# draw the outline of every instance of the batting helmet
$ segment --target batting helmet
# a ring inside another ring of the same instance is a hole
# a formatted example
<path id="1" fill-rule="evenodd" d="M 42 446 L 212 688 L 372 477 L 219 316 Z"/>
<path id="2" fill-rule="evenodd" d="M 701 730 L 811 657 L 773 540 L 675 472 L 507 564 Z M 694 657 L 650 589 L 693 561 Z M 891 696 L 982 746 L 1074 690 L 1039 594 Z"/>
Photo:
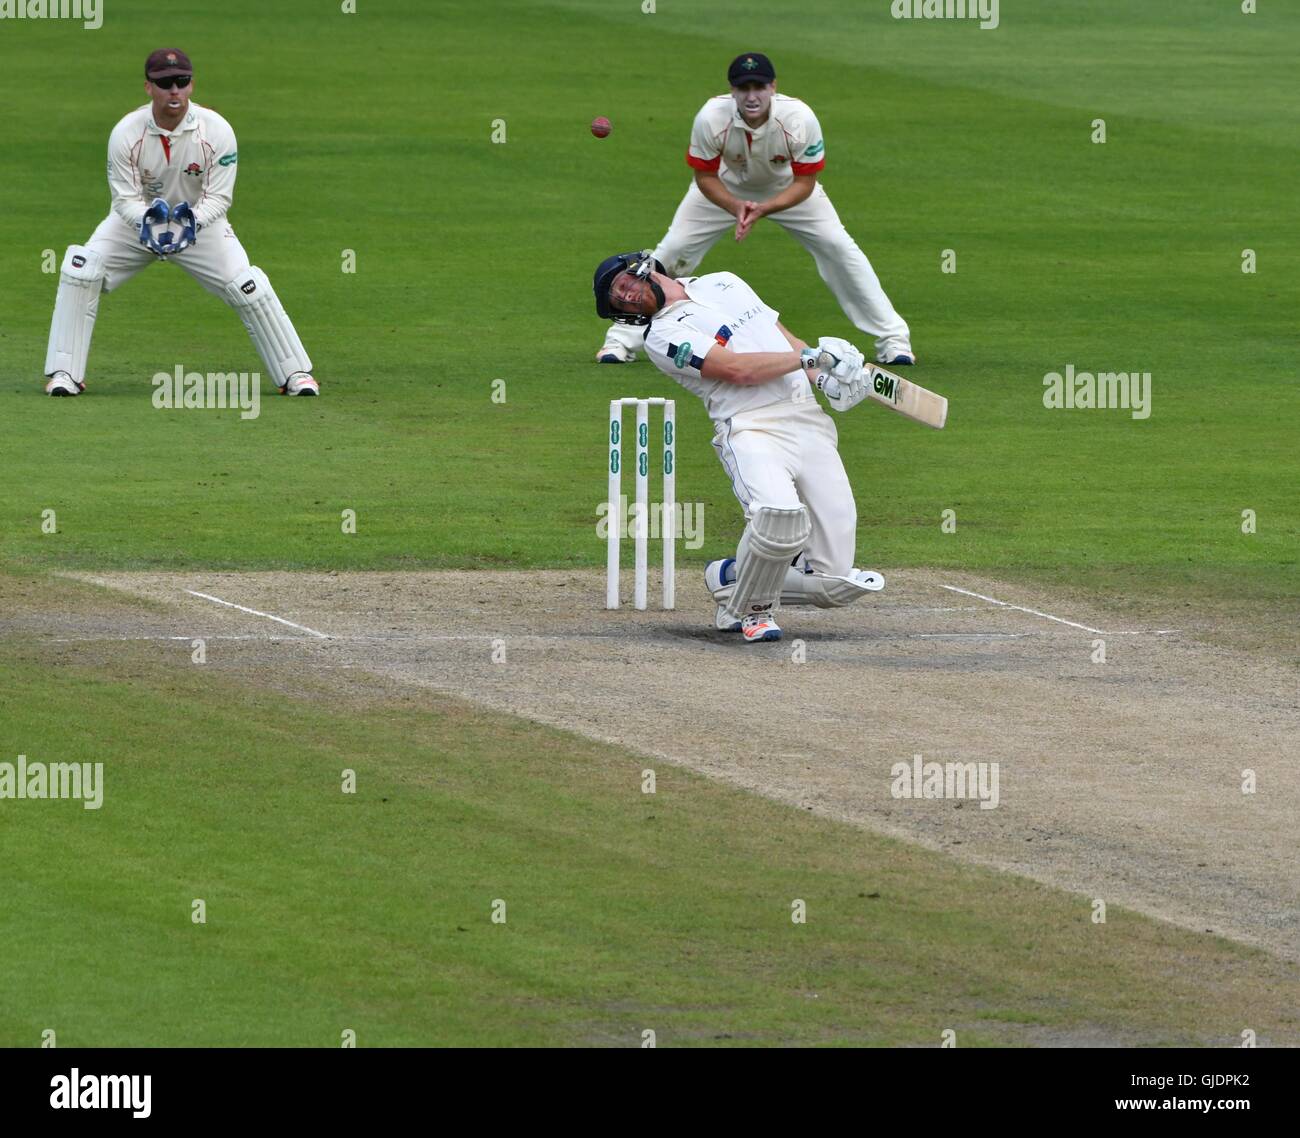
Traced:
<path id="1" fill-rule="evenodd" d="M 665 303 L 665 297 L 661 287 L 650 278 L 651 271 L 666 275 L 666 268 L 647 251 L 639 251 L 619 254 L 606 258 L 596 269 L 593 282 L 597 313 L 600 318 L 632 325 L 649 325 L 652 317 L 639 313 L 627 313 L 612 308 L 609 301 L 609 293 L 615 279 L 624 271 L 631 271 L 639 278 L 648 282 L 661 308 Z"/>

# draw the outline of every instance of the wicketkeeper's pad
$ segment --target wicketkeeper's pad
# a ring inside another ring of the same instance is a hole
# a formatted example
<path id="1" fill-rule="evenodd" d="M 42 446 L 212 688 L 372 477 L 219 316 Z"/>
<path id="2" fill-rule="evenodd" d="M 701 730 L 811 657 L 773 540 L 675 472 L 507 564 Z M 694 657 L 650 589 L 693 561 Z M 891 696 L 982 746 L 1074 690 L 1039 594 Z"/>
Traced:
<path id="1" fill-rule="evenodd" d="M 294 373 L 312 371 L 312 364 L 298 335 L 265 274 L 259 267 L 251 266 L 224 287 L 227 302 L 237 310 L 259 354 L 277 386 L 283 387 Z"/>

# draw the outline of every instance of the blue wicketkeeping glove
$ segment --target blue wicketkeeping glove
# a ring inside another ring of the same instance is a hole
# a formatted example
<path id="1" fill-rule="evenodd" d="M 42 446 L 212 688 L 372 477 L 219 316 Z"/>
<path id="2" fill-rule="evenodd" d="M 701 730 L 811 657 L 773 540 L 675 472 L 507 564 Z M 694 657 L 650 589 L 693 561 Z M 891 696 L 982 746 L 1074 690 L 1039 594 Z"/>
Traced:
<path id="1" fill-rule="evenodd" d="M 163 198 L 155 198 L 146 211 L 142 219 L 139 236 L 140 242 L 151 251 L 160 256 L 164 255 L 163 242 L 171 243 L 171 231 L 165 231 L 159 238 L 155 237 L 152 228 L 155 224 L 164 224 L 171 219 L 171 208 Z"/>
<path id="2" fill-rule="evenodd" d="M 188 202 L 181 202 L 171 210 L 171 220 L 180 225 L 182 230 L 172 243 L 163 250 L 168 254 L 177 253 L 195 243 L 198 225 L 193 210 Z"/>

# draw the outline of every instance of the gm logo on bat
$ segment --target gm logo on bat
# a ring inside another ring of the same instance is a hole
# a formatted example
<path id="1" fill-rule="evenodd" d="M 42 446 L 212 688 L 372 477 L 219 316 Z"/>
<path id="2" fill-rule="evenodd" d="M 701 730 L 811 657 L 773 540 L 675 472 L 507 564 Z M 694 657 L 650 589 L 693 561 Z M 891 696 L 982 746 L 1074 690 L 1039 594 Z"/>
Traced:
<path id="1" fill-rule="evenodd" d="M 898 379 L 876 370 L 873 377 L 873 387 L 876 393 L 893 402 L 897 402 L 898 390 Z"/>

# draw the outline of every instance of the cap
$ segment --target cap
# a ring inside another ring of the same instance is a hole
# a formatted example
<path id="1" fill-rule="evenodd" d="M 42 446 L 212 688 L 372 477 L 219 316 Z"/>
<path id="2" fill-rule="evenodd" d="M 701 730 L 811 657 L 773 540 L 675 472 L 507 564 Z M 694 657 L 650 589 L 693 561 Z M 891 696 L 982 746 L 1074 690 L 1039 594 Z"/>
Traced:
<path id="1" fill-rule="evenodd" d="M 179 75 L 193 74 L 191 62 L 187 54 L 178 48 L 157 49 L 148 56 L 145 66 L 146 79 L 153 79 Z"/>
<path id="2" fill-rule="evenodd" d="M 776 76 L 772 63 L 766 55 L 756 52 L 742 54 L 732 61 L 728 70 L 728 79 L 733 87 L 748 81 L 757 81 L 765 84 L 774 81 Z"/>

